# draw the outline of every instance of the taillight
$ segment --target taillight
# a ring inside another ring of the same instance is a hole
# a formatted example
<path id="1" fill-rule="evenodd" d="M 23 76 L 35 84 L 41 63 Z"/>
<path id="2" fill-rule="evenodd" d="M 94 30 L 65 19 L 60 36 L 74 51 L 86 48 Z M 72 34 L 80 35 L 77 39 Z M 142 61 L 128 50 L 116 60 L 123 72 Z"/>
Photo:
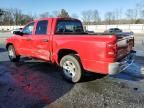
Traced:
<path id="1" fill-rule="evenodd" d="M 107 49 L 106 56 L 109 58 L 115 58 L 117 54 L 117 45 L 114 43 L 108 43 L 107 45 Z"/>

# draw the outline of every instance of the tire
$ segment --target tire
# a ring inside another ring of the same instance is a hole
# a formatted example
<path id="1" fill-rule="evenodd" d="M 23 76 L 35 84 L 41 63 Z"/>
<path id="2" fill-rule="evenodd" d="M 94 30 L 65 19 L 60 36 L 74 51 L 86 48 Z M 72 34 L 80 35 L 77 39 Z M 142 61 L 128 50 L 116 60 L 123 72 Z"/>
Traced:
<path id="1" fill-rule="evenodd" d="M 63 57 L 60 61 L 60 65 L 62 69 L 64 78 L 69 81 L 73 83 L 77 83 L 78 82 L 82 79 L 83 75 L 83 69 L 81 64 L 80 61 L 79 57 L 75 55 L 67 55 Z"/>
<path id="2" fill-rule="evenodd" d="M 20 56 L 18 55 L 16 55 L 15 49 L 13 45 L 9 45 L 7 49 L 8 51 L 8 55 L 11 62 L 19 62 L 20 58 Z"/>

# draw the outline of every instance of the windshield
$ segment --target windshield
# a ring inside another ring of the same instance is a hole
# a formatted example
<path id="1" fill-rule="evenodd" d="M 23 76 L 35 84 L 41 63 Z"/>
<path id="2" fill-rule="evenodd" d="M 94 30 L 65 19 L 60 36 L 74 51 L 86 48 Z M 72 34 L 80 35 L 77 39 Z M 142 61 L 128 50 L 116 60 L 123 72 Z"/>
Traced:
<path id="1" fill-rule="evenodd" d="M 83 27 L 80 21 L 74 20 L 59 20 L 56 27 L 56 31 L 57 35 L 59 33 L 83 33 L 84 31 L 83 32 Z"/>

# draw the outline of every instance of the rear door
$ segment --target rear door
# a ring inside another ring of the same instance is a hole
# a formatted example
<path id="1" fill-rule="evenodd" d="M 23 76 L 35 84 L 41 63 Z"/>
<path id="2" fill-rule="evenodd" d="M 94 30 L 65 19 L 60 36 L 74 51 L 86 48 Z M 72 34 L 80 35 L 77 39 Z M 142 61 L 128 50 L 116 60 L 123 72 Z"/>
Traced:
<path id="1" fill-rule="evenodd" d="M 33 37 L 32 46 L 33 46 L 32 48 L 33 52 L 33 56 L 40 59 L 47 60 L 49 61 L 50 59 L 50 36 L 48 32 L 50 31 L 48 31 L 48 27 L 49 23 L 48 20 L 40 20 L 42 21 L 38 21 L 36 27 L 35 32 Z"/>

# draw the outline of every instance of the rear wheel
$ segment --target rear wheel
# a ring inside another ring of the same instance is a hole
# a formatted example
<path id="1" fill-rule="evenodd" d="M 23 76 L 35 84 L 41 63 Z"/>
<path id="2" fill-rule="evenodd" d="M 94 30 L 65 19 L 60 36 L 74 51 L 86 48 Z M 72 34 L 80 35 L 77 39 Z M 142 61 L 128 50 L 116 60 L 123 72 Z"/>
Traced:
<path id="1" fill-rule="evenodd" d="M 13 45 L 9 45 L 8 48 L 8 55 L 10 59 L 10 61 L 14 62 L 18 62 L 20 60 L 20 56 L 18 55 L 16 55 L 15 49 Z"/>
<path id="2" fill-rule="evenodd" d="M 82 68 L 80 61 L 78 56 L 74 55 L 67 55 L 63 57 L 60 62 L 60 66 L 62 67 L 64 77 L 68 80 L 74 83 L 76 83 L 80 81 L 83 75 Z"/>

